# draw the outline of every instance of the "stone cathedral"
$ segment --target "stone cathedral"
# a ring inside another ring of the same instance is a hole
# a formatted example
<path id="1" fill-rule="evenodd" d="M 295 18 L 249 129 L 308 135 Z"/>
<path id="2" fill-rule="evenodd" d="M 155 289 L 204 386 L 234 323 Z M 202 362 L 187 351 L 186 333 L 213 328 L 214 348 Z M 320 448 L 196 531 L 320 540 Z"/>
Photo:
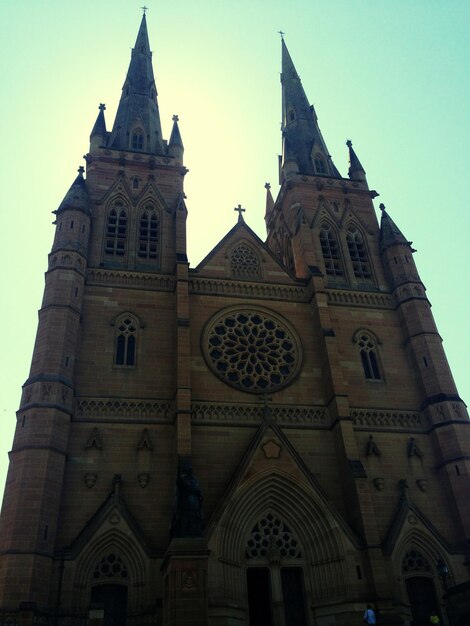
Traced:
<path id="1" fill-rule="evenodd" d="M 23 387 L 1 516 L 0 539 L 0 624 L 15 626 L 360 626 L 366 604 L 372 604 L 381 624 L 423 626 L 434 611 L 446 626 L 470 624 L 470 427 L 465 405 L 459 397 L 414 259 L 412 246 L 381 203 L 379 224 L 364 169 L 349 140 L 349 176 L 343 177 L 335 167 L 284 40 L 282 44 L 282 150 L 277 197 L 266 184 L 265 242 L 246 224 L 241 206 L 230 231 L 194 269 L 187 260 L 184 146 L 175 115 L 170 139 L 163 139 L 145 13 L 141 21 L 113 127 L 108 131 L 104 105 L 100 105 L 85 163 L 58 208 L 30 374 Z"/>

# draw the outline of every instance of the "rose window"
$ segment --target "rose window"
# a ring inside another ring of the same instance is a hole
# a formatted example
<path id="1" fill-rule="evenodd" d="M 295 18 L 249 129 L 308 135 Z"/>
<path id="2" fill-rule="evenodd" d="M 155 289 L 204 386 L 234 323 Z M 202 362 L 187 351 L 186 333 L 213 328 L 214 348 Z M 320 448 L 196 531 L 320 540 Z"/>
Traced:
<path id="1" fill-rule="evenodd" d="M 225 382 L 246 392 L 261 393 L 279 389 L 290 383 L 297 373 L 300 366 L 300 345 L 293 329 L 288 328 L 287 323 L 279 319 L 270 312 L 261 310 L 248 310 L 232 309 L 218 315 L 210 321 L 206 328 L 203 339 L 206 359 L 213 372 Z"/>
<path id="2" fill-rule="evenodd" d="M 297 539 L 293 536 L 291 531 L 286 524 L 279 519 L 275 517 L 270 513 L 256 524 L 252 531 L 246 547 L 246 558 L 271 558 L 274 556 L 278 556 L 282 558 L 297 558 L 301 557 L 301 551 Z"/>

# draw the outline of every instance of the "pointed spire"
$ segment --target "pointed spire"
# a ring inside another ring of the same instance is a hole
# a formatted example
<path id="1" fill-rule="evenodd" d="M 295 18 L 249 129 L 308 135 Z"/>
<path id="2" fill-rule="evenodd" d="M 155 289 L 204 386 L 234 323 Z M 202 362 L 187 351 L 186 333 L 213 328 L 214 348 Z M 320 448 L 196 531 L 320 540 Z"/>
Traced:
<path id="1" fill-rule="evenodd" d="M 178 160 L 182 162 L 183 158 L 184 148 L 178 124 L 179 119 L 178 115 L 173 115 L 172 119 L 173 121 L 173 126 L 168 146 L 168 154 L 175 157 Z"/>
<path id="2" fill-rule="evenodd" d="M 357 156 L 353 148 L 351 140 L 347 140 L 346 144 L 349 150 L 349 160 L 350 166 L 348 172 L 350 180 L 355 180 L 363 182 L 366 182 L 366 173 Z"/>
<path id="3" fill-rule="evenodd" d="M 68 209 L 73 209 L 83 211 L 88 214 L 90 213 L 89 206 L 88 194 L 85 180 L 83 176 L 84 170 L 83 166 L 78 167 L 78 175 L 72 184 L 58 208 L 54 213 L 57 214 Z"/>
<path id="4" fill-rule="evenodd" d="M 313 106 L 310 106 L 301 82 L 291 58 L 283 37 L 282 38 L 282 72 L 281 77 L 282 95 L 283 172 L 286 177 L 293 173 L 298 173 L 306 175 L 315 175 L 341 177 L 333 163 L 317 123 L 317 117 Z"/>
<path id="5" fill-rule="evenodd" d="M 381 203 L 379 207 L 382 212 L 380 228 L 380 233 L 379 242 L 381 253 L 387 248 L 394 245 L 404 245 L 411 247 L 412 242 L 408 241 L 386 211 L 384 203 Z"/>
<path id="6" fill-rule="evenodd" d="M 145 12 L 144 12 L 133 50 L 119 105 L 108 146 L 113 148 L 135 150 L 153 154 L 164 155 L 165 149 L 162 134 L 157 98 L 157 92 L 152 65 L 152 53 L 150 49 Z"/>
<path id="7" fill-rule="evenodd" d="M 267 224 L 274 208 L 274 202 L 271 191 L 271 186 L 269 182 L 265 182 L 266 195 L 266 199 L 265 220 L 266 224 Z"/>
<path id="8" fill-rule="evenodd" d="M 107 135 L 106 125 L 104 112 L 106 108 L 105 104 L 100 103 L 99 108 L 99 112 L 96 120 L 90 135 L 90 151 L 100 146 L 105 144 Z"/>

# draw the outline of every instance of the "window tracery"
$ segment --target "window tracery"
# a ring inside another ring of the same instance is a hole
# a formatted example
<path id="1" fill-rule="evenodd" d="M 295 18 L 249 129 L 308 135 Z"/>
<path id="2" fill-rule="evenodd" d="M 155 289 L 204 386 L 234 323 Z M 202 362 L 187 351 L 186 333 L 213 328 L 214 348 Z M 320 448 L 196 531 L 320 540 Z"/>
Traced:
<path id="1" fill-rule="evenodd" d="M 241 243 L 236 246 L 231 255 L 230 264 L 232 275 L 237 277 L 253 279 L 261 277 L 261 267 L 258 255 L 245 243 Z"/>
<path id="2" fill-rule="evenodd" d="M 319 235 L 325 267 L 326 274 L 333 277 L 340 277 L 344 274 L 338 245 L 336 235 L 332 227 L 329 223 L 325 222 L 321 226 Z"/>
<path id="3" fill-rule="evenodd" d="M 316 173 L 319 174 L 326 174 L 326 169 L 325 164 L 323 159 L 320 155 L 316 155 L 314 159 L 314 164 Z"/>
<path id="4" fill-rule="evenodd" d="M 139 232 L 138 255 L 140 258 L 149 259 L 156 259 L 158 255 L 159 241 L 160 237 L 159 218 L 157 212 L 151 207 L 147 207 L 141 214 L 139 224 Z"/>
<path id="5" fill-rule="evenodd" d="M 132 149 L 137 150 L 143 150 L 144 144 L 144 137 L 142 132 L 139 128 L 139 130 L 134 131 L 132 135 L 132 141 L 131 145 Z"/>
<path id="6" fill-rule="evenodd" d="M 382 380 L 382 376 L 380 370 L 376 342 L 372 336 L 368 333 L 361 331 L 356 337 L 356 341 L 358 345 L 361 361 L 363 367 L 365 378 L 369 380 Z"/>
<path id="7" fill-rule="evenodd" d="M 348 227 L 347 232 L 346 239 L 355 277 L 361 279 L 368 281 L 372 279 L 372 274 L 369 260 L 365 244 L 362 235 L 354 224 Z"/>
<path id="8" fill-rule="evenodd" d="M 120 556 L 113 553 L 111 553 L 106 556 L 104 556 L 96 566 L 93 575 L 93 579 L 120 577 L 118 578 L 128 579 L 128 571 L 126 566 Z"/>
<path id="9" fill-rule="evenodd" d="M 107 255 L 120 256 L 124 256 L 126 247 L 127 229 L 128 220 L 126 211 L 122 202 L 115 202 L 108 215 L 107 227 L 106 231 L 105 252 Z"/>
<path id="10" fill-rule="evenodd" d="M 246 546 L 246 558 L 251 559 L 259 559 L 267 558 L 271 559 L 276 557 L 283 558 L 299 558 L 302 556 L 299 544 L 289 527 L 280 519 L 269 513 L 254 526 L 252 530 Z"/>
<path id="11" fill-rule="evenodd" d="M 405 555 L 402 562 L 402 569 L 404 573 L 417 572 L 428 572 L 432 570 L 429 563 L 425 556 L 422 553 L 415 549 L 410 549 Z"/>
<path id="12" fill-rule="evenodd" d="M 135 366 L 136 358 L 136 348 L 138 328 L 137 321 L 130 315 L 126 315 L 121 318 L 116 327 L 115 361 L 115 365 L 120 366 L 126 366 L 130 367 Z"/>

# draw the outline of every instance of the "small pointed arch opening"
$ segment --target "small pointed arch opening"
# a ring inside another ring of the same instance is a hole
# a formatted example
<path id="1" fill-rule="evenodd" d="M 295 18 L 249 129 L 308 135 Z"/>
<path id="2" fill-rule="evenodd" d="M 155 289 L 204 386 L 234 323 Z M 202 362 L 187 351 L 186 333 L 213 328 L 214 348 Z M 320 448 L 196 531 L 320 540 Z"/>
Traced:
<path id="1" fill-rule="evenodd" d="M 152 205 L 147 205 L 140 213 L 139 219 L 138 242 L 138 255 L 140 260 L 155 260 L 159 257 L 160 241 L 160 212 Z"/>
<path id="2" fill-rule="evenodd" d="M 320 174 L 321 175 L 326 174 L 326 168 L 325 161 L 323 157 L 323 156 L 318 153 L 314 155 L 313 163 L 314 161 L 314 166 L 316 174 Z"/>
<path id="3" fill-rule="evenodd" d="M 128 222 L 128 216 L 126 208 L 123 202 L 119 200 L 115 200 L 112 204 L 109 210 L 107 220 L 105 246 L 105 254 L 110 256 L 123 257 L 126 251 L 126 246 Z"/>
<path id="4" fill-rule="evenodd" d="M 346 234 L 346 240 L 355 278 L 360 280 L 369 282 L 373 279 L 369 257 L 364 238 L 358 227 L 354 224 L 350 224 L 347 229 Z"/>
<path id="5" fill-rule="evenodd" d="M 379 362 L 378 347 L 379 342 L 373 333 L 367 330 L 358 330 L 354 337 L 354 342 L 357 344 L 360 358 L 366 380 L 377 381 L 383 381 L 382 369 Z"/>
<path id="6" fill-rule="evenodd" d="M 144 150 L 144 134 L 142 130 L 143 129 L 138 128 L 134 129 L 131 135 L 131 148 L 134 150 Z"/>
<path id="7" fill-rule="evenodd" d="M 342 260 L 338 243 L 337 235 L 332 225 L 328 222 L 322 222 L 320 225 L 320 229 L 319 236 L 325 268 L 325 273 L 329 276 L 335 278 L 340 278 L 344 276 L 344 272 Z"/>
<path id="8" fill-rule="evenodd" d="M 295 275 L 295 262 L 292 241 L 291 237 L 286 233 L 283 239 L 283 261 L 286 267 Z"/>
<path id="9" fill-rule="evenodd" d="M 243 241 L 235 245 L 230 254 L 230 271 L 232 276 L 236 278 L 249 279 L 258 279 L 262 277 L 261 264 L 261 260 L 257 252 L 247 243 Z"/>
<path id="10" fill-rule="evenodd" d="M 139 330 L 139 323 L 136 317 L 130 313 L 126 313 L 118 318 L 116 325 L 114 365 L 124 367 L 135 367 L 136 363 L 137 347 L 137 342 Z"/>

